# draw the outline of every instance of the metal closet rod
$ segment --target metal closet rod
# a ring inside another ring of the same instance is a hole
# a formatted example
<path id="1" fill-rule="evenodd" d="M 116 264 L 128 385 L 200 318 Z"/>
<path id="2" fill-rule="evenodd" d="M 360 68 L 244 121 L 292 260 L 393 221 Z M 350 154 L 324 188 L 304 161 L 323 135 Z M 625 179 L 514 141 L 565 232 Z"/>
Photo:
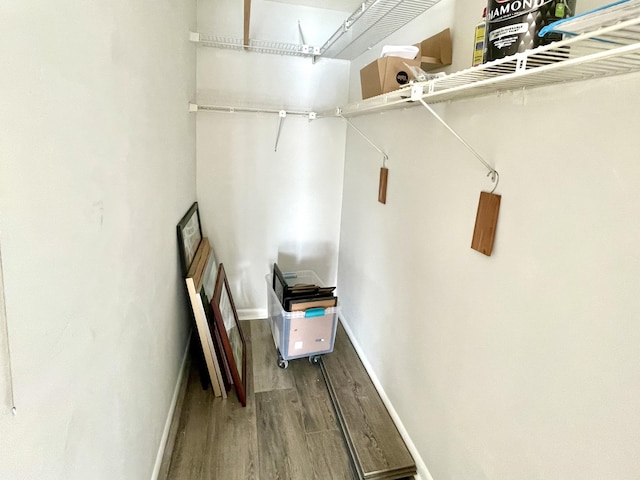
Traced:
<path id="1" fill-rule="evenodd" d="M 239 107 L 215 105 L 201 105 L 189 103 L 189 112 L 206 111 L 211 111 L 225 113 L 251 113 L 272 114 L 276 114 L 280 116 L 285 115 L 301 116 L 306 117 L 312 120 L 317 118 L 316 112 L 310 111 L 289 110 L 281 109 L 256 108 L 246 107 Z"/>

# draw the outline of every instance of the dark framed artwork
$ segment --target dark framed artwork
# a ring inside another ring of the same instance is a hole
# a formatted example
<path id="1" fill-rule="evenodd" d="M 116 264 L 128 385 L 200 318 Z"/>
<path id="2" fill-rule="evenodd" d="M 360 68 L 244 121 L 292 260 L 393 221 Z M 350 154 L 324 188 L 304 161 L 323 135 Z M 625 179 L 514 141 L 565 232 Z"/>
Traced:
<path id="1" fill-rule="evenodd" d="M 195 201 L 181 219 L 177 225 L 177 241 L 178 245 L 180 269 L 182 278 L 186 279 L 187 276 L 202 240 L 202 232 L 198 206 Z M 197 340 L 195 336 L 191 336 L 191 348 L 194 355 L 195 363 L 199 371 L 202 387 L 205 391 L 210 384 L 205 355 L 201 345 Z M 193 309 L 189 307 L 190 314 L 193 324 L 197 327 L 196 320 L 193 313 Z M 188 300 L 189 298 L 189 292 L 185 284 L 185 292 Z"/>
<path id="2" fill-rule="evenodd" d="M 220 263 L 212 300 L 211 304 L 229 368 L 239 400 L 243 407 L 246 406 L 246 344 L 226 275 L 223 264 Z"/>
<path id="3" fill-rule="evenodd" d="M 226 357 L 221 335 L 216 323 L 215 316 L 209 297 L 206 295 L 203 288 L 200 295 L 202 299 L 209 328 L 209 330 L 214 341 L 214 345 L 216 357 L 220 369 L 221 381 L 221 388 L 223 388 L 225 392 L 228 392 L 233 384 L 233 379 L 228 361 Z"/>
<path id="4" fill-rule="evenodd" d="M 195 201 L 177 225 L 177 230 L 178 244 L 181 268 L 183 276 L 186 276 L 188 272 L 202 238 L 202 231 L 198 207 L 198 203 Z"/>
<path id="5" fill-rule="evenodd" d="M 284 305 L 284 299 L 286 290 L 288 286 L 285 278 L 282 272 L 275 262 L 273 266 L 272 286 L 275 293 L 281 305 Z"/>

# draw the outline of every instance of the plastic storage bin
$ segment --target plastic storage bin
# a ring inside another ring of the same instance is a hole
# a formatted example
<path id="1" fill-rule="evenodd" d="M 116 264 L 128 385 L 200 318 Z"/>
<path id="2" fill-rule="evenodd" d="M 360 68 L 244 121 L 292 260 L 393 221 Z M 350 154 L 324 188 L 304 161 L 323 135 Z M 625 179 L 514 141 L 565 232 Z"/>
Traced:
<path id="1" fill-rule="evenodd" d="M 272 275 L 267 275 L 266 279 L 268 295 L 269 320 L 275 345 L 278 351 L 278 365 L 282 368 L 287 368 L 289 360 L 305 357 L 309 357 L 310 361 L 316 362 L 319 356 L 333 351 L 338 317 L 339 306 L 323 309 L 315 308 L 298 312 L 289 312 L 284 310 L 273 289 Z M 284 273 L 285 279 L 289 285 L 302 284 L 315 284 L 319 286 L 324 286 L 313 270 Z"/>

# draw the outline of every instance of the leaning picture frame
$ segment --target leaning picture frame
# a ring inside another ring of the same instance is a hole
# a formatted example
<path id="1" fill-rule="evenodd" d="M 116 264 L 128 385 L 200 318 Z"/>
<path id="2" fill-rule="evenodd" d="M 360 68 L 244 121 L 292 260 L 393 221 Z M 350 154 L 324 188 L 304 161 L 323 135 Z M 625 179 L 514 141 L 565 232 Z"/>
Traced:
<path id="1" fill-rule="evenodd" d="M 180 259 L 180 265 L 183 277 L 187 275 L 198 248 L 202 239 L 202 230 L 199 213 L 198 205 L 195 201 L 177 225 L 178 246 Z"/>
<path id="2" fill-rule="evenodd" d="M 218 271 L 218 265 L 213 250 L 211 250 L 209 258 L 205 267 L 202 279 L 202 286 L 200 294 L 204 308 L 209 330 L 214 341 L 216 358 L 218 363 L 221 375 L 220 381 L 224 391 L 230 390 L 233 380 L 229 366 L 225 354 L 220 334 L 216 324 L 215 317 L 211 304 L 213 297 Z M 204 241 L 208 241 L 205 236 Z"/>
<path id="3" fill-rule="evenodd" d="M 195 283 L 193 277 L 187 277 L 185 280 L 194 317 L 195 317 L 196 329 L 197 334 L 200 340 L 209 377 L 208 378 L 216 397 L 222 396 L 226 397 L 226 390 L 223 390 L 223 386 L 219 363 L 217 362 L 213 336 L 211 335 L 207 320 L 204 306 L 201 295 L 196 290 Z"/>
<path id="4" fill-rule="evenodd" d="M 179 269 L 184 280 L 187 277 L 192 265 L 195 261 L 198 250 L 202 243 L 202 230 L 198 206 L 197 202 L 194 202 L 180 220 L 176 227 L 177 231 L 177 240 L 179 263 Z M 210 384 L 210 379 L 207 369 L 205 354 L 201 345 L 192 336 L 191 347 L 193 351 L 195 363 L 199 371 L 202 388 L 206 390 Z M 197 326 L 192 304 L 189 308 L 193 325 Z M 185 294 L 190 304 L 190 296 L 185 284 Z"/>
<path id="5" fill-rule="evenodd" d="M 229 368 L 231 373 L 238 398 L 243 407 L 246 406 L 247 389 L 246 366 L 246 344 L 245 340 L 230 289 L 224 266 L 220 262 L 211 304 Z"/>

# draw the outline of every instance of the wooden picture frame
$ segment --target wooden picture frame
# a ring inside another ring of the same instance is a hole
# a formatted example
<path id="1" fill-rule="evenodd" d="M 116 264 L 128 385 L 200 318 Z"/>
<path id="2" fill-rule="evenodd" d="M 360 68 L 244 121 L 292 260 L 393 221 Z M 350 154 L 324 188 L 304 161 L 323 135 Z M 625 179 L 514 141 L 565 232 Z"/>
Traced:
<path id="1" fill-rule="evenodd" d="M 221 383 L 220 384 L 224 392 L 223 395 L 226 399 L 226 392 L 228 392 L 233 384 L 233 376 L 232 378 L 230 367 L 227 360 L 221 336 L 215 320 L 215 315 L 209 299 L 211 297 L 206 295 L 203 289 L 201 295 L 204 307 L 206 317 L 210 333 L 214 341 L 214 345 L 216 357 L 219 366 L 221 378 L 220 379 Z"/>
<path id="2" fill-rule="evenodd" d="M 286 280 L 283 274 L 278 265 L 275 262 L 273 265 L 272 286 L 275 293 L 281 305 L 284 305 L 284 299 L 286 291 L 288 287 Z"/>
<path id="3" fill-rule="evenodd" d="M 198 203 L 195 201 L 177 225 L 178 246 L 180 259 L 180 264 L 183 277 L 186 277 L 201 241 L 203 237 L 198 207 Z"/>
<path id="4" fill-rule="evenodd" d="M 189 298 L 195 319 L 197 333 L 200 339 L 206 365 L 209 377 L 208 378 L 210 384 L 216 397 L 222 396 L 226 396 L 226 390 L 222 390 L 222 379 L 220 369 L 216 358 L 216 354 L 212 336 L 208 324 L 207 317 L 201 295 L 196 290 L 193 278 L 189 277 L 185 279 L 189 295 Z"/>
<path id="5" fill-rule="evenodd" d="M 192 309 L 192 316 L 194 321 L 202 355 L 201 376 L 205 376 L 206 384 L 203 388 L 211 384 L 215 395 L 225 397 L 228 386 L 221 371 L 220 362 L 220 355 L 221 349 L 215 331 L 211 328 L 214 321 L 207 298 L 204 292 L 209 287 L 213 292 L 212 278 L 217 272 L 217 265 L 207 237 L 204 237 L 200 243 L 185 280 L 189 299 Z"/>
<path id="6" fill-rule="evenodd" d="M 246 406 L 247 379 L 246 374 L 246 344 L 223 264 L 220 263 L 213 296 L 211 303 L 217 326 L 223 345 L 226 357 L 236 390 L 238 398 L 243 407 Z"/>
<path id="7" fill-rule="evenodd" d="M 221 375 L 221 386 L 225 392 L 230 390 L 233 381 L 228 363 L 225 354 L 220 334 L 217 327 L 213 310 L 211 306 L 211 301 L 213 298 L 218 271 L 218 267 L 213 250 L 211 249 L 209 259 L 205 267 L 202 279 L 202 286 L 200 294 L 204 307 L 208 328 L 213 339 L 215 348 L 215 352 Z"/>
<path id="8" fill-rule="evenodd" d="M 182 278 L 186 279 L 194 261 L 198 250 L 202 243 L 202 230 L 198 206 L 197 202 L 194 202 L 180 220 L 176 227 L 180 269 Z M 197 340 L 195 336 L 191 336 L 191 348 L 194 356 L 195 364 L 199 372 L 202 387 L 205 391 L 210 385 L 210 380 L 206 363 L 205 353 L 201 345 Z M 197 324 L 189 292 L 185 284 L 185 293 L 190 306 L 189 310 L 193 325 L 197 328 Z"/>

